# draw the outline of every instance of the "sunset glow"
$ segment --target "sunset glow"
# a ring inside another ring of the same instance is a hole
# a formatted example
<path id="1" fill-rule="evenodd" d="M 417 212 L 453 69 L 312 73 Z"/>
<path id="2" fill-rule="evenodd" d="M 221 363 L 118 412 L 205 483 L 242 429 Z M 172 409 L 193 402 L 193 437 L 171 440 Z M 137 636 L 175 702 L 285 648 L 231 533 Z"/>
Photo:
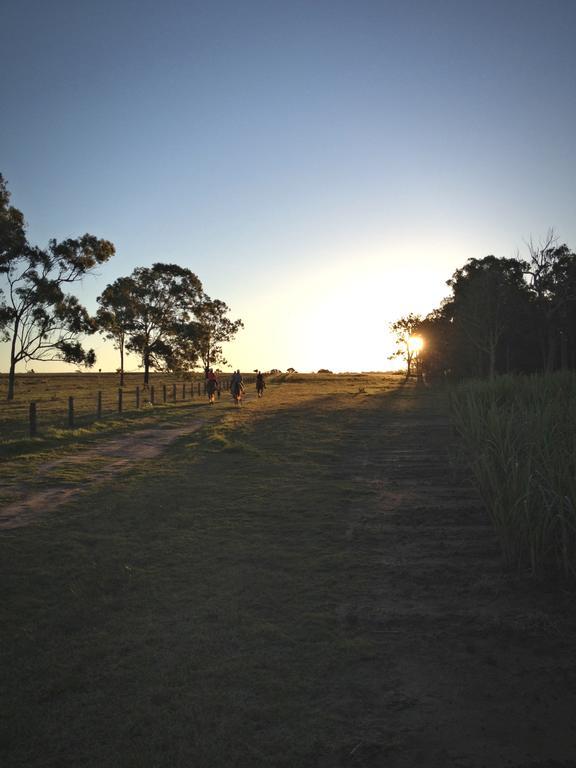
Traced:
<path id="1" fill-rule="evenodd" d="M 424 341 L 422 337 L 416 335 L 409 338 L 409 348 L 411 352 L 416 355 L 421 351 L 424 345 Z"/>
<path id="2" fill-rule="evenodd" d="M 230 367 L 314 371 L 323 366 L 335 371 L 391 369 L 394 346 L 388 325 L 411 312 L 426 316 L 448 295 L 447 279 L 470 258 L 514 257 L 532 235 L 537 238 L 553 226 L 564 243 L 576 244 L 574 169 L 576 165 L 573 40 L 574 4 L 539 3 L 507 4 L 361 3 L 205 4 L 174 2 L 169 14 L 154 4 L 139 6 L 102 0 L 90 15 L 70 0 L 51 4 L 9 4 L 2 23 L 5 82 L 1 131 L 4 174 L 15 206 L 25 213 L 30 242 L 44 248 L 50 238 L 62 239 L 89 232 L 114 242 L 117 255 L 74 290 L 91 313 L 104 287 L 138 267 L 160 262 L 179 264 L 197 274 L 210 297 L 223 299 L 245 327 L 224 350 Z M 98 334 L 86 341 L 97 353 L 97 368 L 115 370 L 119 358 L 111 343 Z M 554 103 L 555 118 L 532 108 L 533 103 Z M 7 368 L 8 345 L 0 343 L 0 371 Z M 127 367 L 138 370 L 138 358 L 127 356 Z M 35 369 L 64 367 L 38 363 Z"/>

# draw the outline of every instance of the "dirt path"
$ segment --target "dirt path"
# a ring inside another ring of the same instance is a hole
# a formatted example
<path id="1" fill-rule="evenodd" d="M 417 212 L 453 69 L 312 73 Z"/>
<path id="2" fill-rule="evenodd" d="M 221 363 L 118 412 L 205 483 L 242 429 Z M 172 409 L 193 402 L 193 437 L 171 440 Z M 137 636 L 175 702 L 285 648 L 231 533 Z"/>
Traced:
<path id="1" fill-rule="evenodd" d="M 323 397 L 287 386 L 272 392 L 255 410 L 233 411 L 220 448 L 191 464 L 187 449 L 173 452 L 173 475 L 134 485 L 134 509 L 120 503 L 95 520 L 91 514 L 71 518 L 55 538 L 51 529 L 2 537 L 9 623 L 4 712 L 7 765 L 127 765 L 186 768 L 191 765 L 309 768 L 576 768 L 576 617 L 573 592 L 504 573 L 495 536 L 465 470 L 455 459 L 457 448 L 441 394 L 408 386 L 363 393 L 350 386 Z M 66 476 L 66 462 L 107 459 L 115 486 L 134 461 L 153 457 L 185 431 L 169 428 L 117 438 L 42 468 L 47 476 Z M 37 502 L 38 515 L 71 497 L 56 495 Z M 78 493 L 78 488 L 54 485 L 54 493 Z M 138 459 L 131 453 L 127 438 L 137 443 Z M 88 512 L 98 504 L 87 499 Z"/>
<path id="2" fill-rule="evenodd" d="M 356 443 L 353 471 L 356 482 L 370 493 L 359 504 L 351 494 L 347 537 L 359 570 L 365 569 L 364 591 L 342 609 L 341 621 L 370 635 L 379 652 L 367 675 L 357 670 L 351 683 L 367 703 L 362 725 L 365 737 L 354 747 L 358 765 L 439 768 L 505 768 L 573 768 L 576 764 L 576 659 L 574 655 L 576 628 L 571 596 L 555 587 L 550 590 L 503 573 L 495 537 L 474 491 L 450 467 L 450 445 L 454 446 L 445 416 L 434 407 L 434 400 L 405 393 L 397 398 L 393 407 L 363 426 L 357 422 L 347 438 Z"/>
<path id="3" fill-rule="evenodd" d="M 42 480 L 42 488 L 38 489 L 31 484 L 20 484 L 14 488 L 15 499 L 0 508 L 0 530 L 22 527 L 32 523 L 41 517 L 89 490 L 93 490 L 97 484 L 105 484 L 118 475 L 129 470 L 135 463 L 155 458 L 176 440 L 197 430 L 203 422 L 198 420 L 184 426 L 147 429 L 102 439 L 97 444 L 82 448 L 75 453 L 66 455 L 56 460 L 44 463 L 34 473 L 34 483 Z M 76 481 L 65 483 L 51 481 L 50 473 L 69 470 L 91 463 L 97 466 L 97 471 L 80 482 Z"/>

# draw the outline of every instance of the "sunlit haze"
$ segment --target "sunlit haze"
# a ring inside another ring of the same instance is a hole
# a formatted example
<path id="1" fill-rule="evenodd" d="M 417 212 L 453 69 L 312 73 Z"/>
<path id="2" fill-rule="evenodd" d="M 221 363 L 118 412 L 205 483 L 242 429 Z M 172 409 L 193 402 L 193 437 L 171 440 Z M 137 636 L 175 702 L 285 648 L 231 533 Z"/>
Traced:
<path id="1" fill-rule="evenodd" d="M 409 348 L 412 354 L 416 354 L 420 352 L 423 348 L 424 344 L 424 339 L 420 336 L 411 336 L 409 339 Z"/>
<path id="2" fill-rule="evenodd" d="M 0 38 L 2 46 L 0 164 L 15 206 L 24 212 L 32 244 L 88 233 L 113 241 L 118 254 L 77 290 L 82 301 L 94 312 L 96 296 L 115 278 L 158 261 L 178 263 L 195 271 L 210 296 L 224 300 L 246 327 L 225 351 L 232 368 L 354 371 L 394 368 L 389 323 L 408 313 L 427 314 L 449 293 L 445 280 L 470 257 L 523 255 L 526 239 L 543 237 L 552 226 L 561 241 L 576 249 L 576 48 L 576 3 L 571 0 L 513 0 L 475 3 L 464 0 L 367 1 L 220 2 L 108 0 L 86 3 L 75 0 L 7 0 L 1 9 Z M 100 369 L 113 370 L 118 364 L 116 350 L 100 336 L 92 338 Z M 0 371 L 7 369 L 7 345 L 0 345 Z M 136 371 L 139 361 L 130 357 L 127 367 Z"/>

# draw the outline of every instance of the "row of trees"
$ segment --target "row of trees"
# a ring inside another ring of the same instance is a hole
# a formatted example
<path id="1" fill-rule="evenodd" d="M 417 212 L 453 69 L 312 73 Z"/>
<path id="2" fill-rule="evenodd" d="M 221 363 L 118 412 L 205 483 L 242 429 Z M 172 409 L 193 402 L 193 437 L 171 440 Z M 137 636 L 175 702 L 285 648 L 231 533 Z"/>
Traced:
<path id="1" fill-rule="evenodd" d="M 497 373 L 551 371 L 563 368 L 576 369 L 576 254 L 564 244 L 560 244 L 551 230 L 541 243 L 528 242 L 527 258 L 498 258 L 491 255 L 481 259 L 472 258 L 447 281 L 452 294 L 425 318 L 412 314 L 392 324 L 392 329 L 407 355 L 409 373 L 414 353 L 410 354 L 410 338 L 420 336 L 424 343 L 417 356 L 422 369 L 428 377 L 451 375 L 458 377 L 493 377 Z"/>
<path id="2" fill-rule="evenodd" d="M 191 369 L 201 362 L 204 368 L 227 363 L 223 356 L 222 343 L 231 341 L 243 324 L 241 320 L 229 320 L 229 308 L 223 301 L 206 296 L 198 277 L 188 269 L 172 264 L 155 263 L 150 267 L 137 267 L 130 276 L 120 278 L 106 288 L 98 298 L 99 308 L 96 315 L 96 324 L 115 345 L 120 354 L 121 385 L 124 383 L 124 356 L 126 351 L 140 355 L 144 372 L 144 383 L 148 384 L 150 370 L 164 370 L 174 372 L 183 372 Z"/>
<path id="3" fill-rule="evenodd" d="M 231 340 L 243 325 L 241 320 L 232 321 L 227 316 L 230 310 L 223 301 L 211 299 L 203 290 L 200 279 L 190 270 L 174 264 L 159 263 L 135 269 L 130 276 L 120 278 L 106 288 L 98 298 L 99 311 L 93 317 L 67 289 L 116 254 L 112 242 L 87 234 L 77 239 L 51 240 L 45 250 L 28 243 L 23 213 L 10 205 L 10 195 L 5 181 L 0 173 L 0 341 L 9 344 L 8 400 L 13 399 L 16 367 L 23 361 L 62 361 L 93 366 L 96 360 L 94 350 L 85 348 L 81 341 L 83 336 L 101 332 L 114 342 L 120 354 L 121 384 L 124 377 L 124 356 L 126 351 L 137 353 L 141 359 L 146 384 L 151 370 L 186 371 L 200 364 L 206 367 L 225 362 L 222 353 L 222 344 Z"/>

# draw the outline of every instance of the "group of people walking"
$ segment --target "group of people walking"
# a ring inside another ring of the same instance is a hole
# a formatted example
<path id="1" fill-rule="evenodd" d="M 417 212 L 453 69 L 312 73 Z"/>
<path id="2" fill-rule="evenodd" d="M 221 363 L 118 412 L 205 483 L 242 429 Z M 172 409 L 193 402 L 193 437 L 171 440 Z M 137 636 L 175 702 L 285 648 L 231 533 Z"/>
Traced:
<path id="1" fill-rule="evenodd" d="M 212 368 L 206 368 L 206 390 L 209 404 L 214 404 L 217 395 L 220 396 L 220 384 L 216 375 Z M 241 403 L 245 390 L 244 383 L 242 375 L 239 369 L 232 374 L 230 381 L 230 389 L 231 395 L 238 407 Z M 256 387 L 257 395 L 260 399 L 263 395 L 265 387 L 264 375 L 258 370 L 256 378 Z"/>

